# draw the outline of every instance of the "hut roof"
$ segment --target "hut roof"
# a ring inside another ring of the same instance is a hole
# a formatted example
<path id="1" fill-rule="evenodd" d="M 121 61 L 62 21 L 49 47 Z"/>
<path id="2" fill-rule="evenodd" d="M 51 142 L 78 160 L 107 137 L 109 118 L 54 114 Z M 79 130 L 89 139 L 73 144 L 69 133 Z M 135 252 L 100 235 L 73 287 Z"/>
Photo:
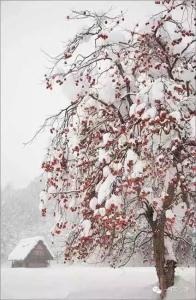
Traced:
<path id="1" fill-rule="evenodd" d="M 52 258 L 54 257 L 51 251 L 42 236 L 34 236 L 36 237 L 27 238 L 20 240 L 20 241 L 16 247 L 13 250 L 8 257 L 8 260 L 24 260 L 28 255 L 40 241 L 43 242 L 44 245 L 48 251 Z"/>

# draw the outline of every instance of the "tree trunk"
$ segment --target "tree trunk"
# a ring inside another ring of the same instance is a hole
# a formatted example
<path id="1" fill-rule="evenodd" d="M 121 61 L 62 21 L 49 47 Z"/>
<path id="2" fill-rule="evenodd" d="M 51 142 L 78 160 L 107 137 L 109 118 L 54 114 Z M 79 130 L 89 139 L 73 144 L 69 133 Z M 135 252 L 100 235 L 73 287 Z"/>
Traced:
<path id="1" fill-rule="evenodd" d="M 165 270 L 166 282 L 166 286 L 167 288 L 174 285 L 175 270 L 176 266 L 176 262 L 173 260 L 168 260 L 167 262 L 166 260 L 165 266 Z"/>
<path id="2" fill-rule="evenodd" d="M 164 251 L 164 231 L 159 230 L 161 229 L 156 229 L 153 234 L 153 245 L 154 251 L 155 265 L 158 278 L 159 282 L 159 287 L 161 291 L 161 296 L 163 299 L 166 294 L 167 285 L 164 264 L 165 266 Z"/>
<path id="3" fill-rule="evenodd" d="M 164 298 L 166 295 L 167 288 L 174 285 L 174 277 L 175 273 L 176 261 L 172 260 L 165 260 L 166 249 L 165 246 L 165 225 L 166 219 L 165 212 L 163 211 L 160 216 L 157 220 L 153 220 L 153 211 L 152 207 L 149 206 L 147 210 L 146 215 L 148 221 L 152 229 L 153 237 L 153 244 L 154 256 L 155 264 L 157 275 L 159 282 L 159 287 L 161 291 L 161 298 Z"/>
<path id="4" fill-rule="evenodd" d="M 153 245 L 154 251 L 155 265 L 158 278 L 159 282 L 159 287 L 161 291 L 161 298 L 163 298 L 166 296 L 166 292 L 167 288 L 174 285 L 174 278 L 175 272 L 176 262 L 172 260 L 165 261 L 165 256 L 164 235 L 164 221 L 162 225 L 161 223 L 159 227 L 158 225 L 157 227 L 153 233 Z"/>

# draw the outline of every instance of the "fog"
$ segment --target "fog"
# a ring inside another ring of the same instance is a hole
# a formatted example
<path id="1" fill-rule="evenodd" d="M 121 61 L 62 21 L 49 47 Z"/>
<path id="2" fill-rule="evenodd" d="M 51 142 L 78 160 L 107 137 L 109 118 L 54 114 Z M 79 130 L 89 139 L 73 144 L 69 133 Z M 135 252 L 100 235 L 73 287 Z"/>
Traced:
<path id="1" fill-rule="evenodd" d="M 43 50 L 51 55 L 56 55 L 62 51 L 63 47 L 63 43 L 79 30 L 82 25 L 80 21 L 71 23 L 71 25 L 66 22 L 66 17 L 70 12 L 71 9 L 86 9 L 99 11 L 105 11 L 112 7 L 115 12 L 125 11 L 127 15 L 128 24 L 134 25 L 157 11 L 157 8 L 153 1 L 61 1 L 1 1 L 1 97 L 2 101 L 1 106 L 1 157 L 2 161 L 1 168 L 1 184 L 3 187 L 8 183 L 13 184 L 17 189 L 25 186 L 35 177 L 41 174 L 41 165 L 48 142 L 48 131 L 39 136 L 32 144 L 24 147 L 23 143 L 28 141 L 38 129 L 46 117 L 53 114 L 66 105 L 67 100 L 61 88 L 57 87 L 55 91 L 47 91 L 43 82 L 44 74 L 51 65 Z"/>

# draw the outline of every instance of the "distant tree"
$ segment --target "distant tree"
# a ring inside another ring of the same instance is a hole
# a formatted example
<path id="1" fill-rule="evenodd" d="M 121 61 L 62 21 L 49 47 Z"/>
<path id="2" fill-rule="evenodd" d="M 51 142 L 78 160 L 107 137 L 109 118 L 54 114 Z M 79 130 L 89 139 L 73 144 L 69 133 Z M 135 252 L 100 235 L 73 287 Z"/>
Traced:
<path id="1" fill-rule="evenodd" d="M 52 220 L 52 216 L 48 213 L 48 218 L 41 219 L 38 209 L 39 201 L 39 193 L 43 186 L 40 182 L 40 178 L 36 178 L 25 188 L 21 189 L 17 189 L 13 188 L 10 184 L 6 186 L 2 189 L 1 194 L 1 261 L 2 263 L 6 262 L 9 254 L 22 238 L 26 238 L 39 235 L 43 235 L 47 240 L 47 238 L 51 240 L 50 229 Z M 55 253 L 57 246 L 55 245 L 54 253 Z"/>
<path id="2" fill-rule="evenodd" d="M 64 85 L 65 90 L 73 89 L 69 105 L 53 116 L 48 118 L 41 129 L 49 125 L 52 137 L 46 158 L 42 165 L 46 179 L 46 185 L 40 196 L 41 200 L 40 207 L 43 217 L 46 213 L 48 202 L 55 202 L 55 224 L 51 235 L 58 235 L 65 232 L 65 261 L 77 259 L 85 260 L 95 252 L 101 261 L 109 260 L 112 266 L 122 266 L 127 264 L 133 254 L 139 250 L 146 251 L 147 244 L 153 254 L 162 297 L 164 297 L 168 287 L 174 285 L 174 274 L 177 261 L 175 250 L 179 242 L 187 247 L 191 245 L 190 232 L 194 225 L 194 195 L 195 147 L 194 133 L 195 111 L 195 86 L 194 82 L 195 50 L 194 17 L 195 1 L 185 0 L 154 1 L 163 5 L 163 10 L 149 19 L 143 26 L 136 25 L 134 29 L 122 29 L 125 18 L 122 12 L 118 16 L 112 17 L 109 12 L 101 14 L 89 11 L 74 11 L 67 18 L 67 27 L 72 20 L 84 21 L 87 27 L 73 37 L 59 56 L 55 57 L 52 69 L 45 77 L 47 89 L 52 89 L 55 84 Z"/>

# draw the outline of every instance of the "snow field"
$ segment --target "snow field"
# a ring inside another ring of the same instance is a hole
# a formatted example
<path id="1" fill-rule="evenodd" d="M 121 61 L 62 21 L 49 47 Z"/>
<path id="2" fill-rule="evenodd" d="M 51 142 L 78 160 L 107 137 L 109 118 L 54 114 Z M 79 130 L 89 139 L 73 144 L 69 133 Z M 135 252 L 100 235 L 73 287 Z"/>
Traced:
<path id="1" fill-rule="evenodd" d="M 118 269 L 113 269 L 108 267 L 74 266 L 69 266 L 60 265 L 47 268 L 32 269 L 3 267 L 1 271 L 1 299 L 68 299 L 72 300 L 79 299 L 115 299 L 130 299 L 158 300 L 159 296 L 157 286 L 157 281 L 155 269 L 151 267 L 126 267 Z M 169 289 L 166 300 L 192 300 L 196 299 L 195 286 L 195 268 L 177 268 L 176 273 L 176 285 Z"/>

